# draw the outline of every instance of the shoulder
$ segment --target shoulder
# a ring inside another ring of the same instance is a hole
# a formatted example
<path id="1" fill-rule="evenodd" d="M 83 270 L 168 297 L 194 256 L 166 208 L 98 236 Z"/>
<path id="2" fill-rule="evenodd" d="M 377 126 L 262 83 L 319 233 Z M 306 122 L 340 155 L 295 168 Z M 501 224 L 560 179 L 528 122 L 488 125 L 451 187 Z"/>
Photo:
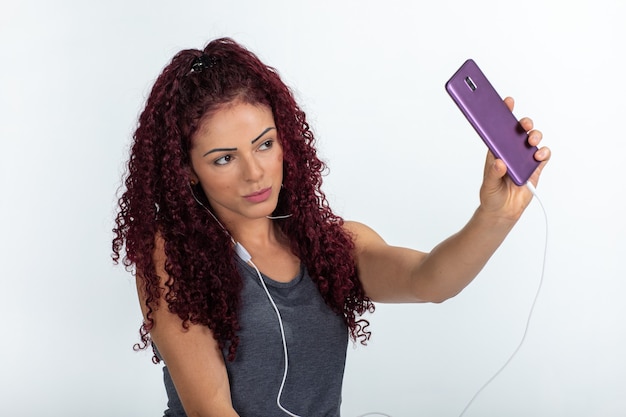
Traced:
<path id="1" fill-rule="evenodd" d="M 150 256 L 141 263 L 136 263 L 136 276 L 138 279 L 145 280 L 150 278 L 154 273 L 162 279 L 163 279 L 165 271 L 165 265 L 167 260 L 166 249 L 166 241 L 161 232 L 157 231 L 154 236 L 154 240 Z"/>
<path id="2" fill-rule="evenodd" d="M 154 238 L 154 247 L 153 256 L 154 260 L 157 265 L 164 264 L 166 260 L 165 246 L 166 242 L 165 239 L 160 231 L 157 231 Z"/>
<path id="3" fill-rule="evenodd" d="M 368 226 L 362 223 L 356 221 L 352 221 L 346 220 L 343 225 L 344 229 L 350 234 L 356 237 L 363 235 L 366 235 L 370 233 L 377 233 Z"/>
<path id="4" fill-rule="evenodd" d="M 382 237 L 378 233 L 368 226 L 362 223 L 354 221 L 344 221 L 344 229 L 352 238 L 355 245 L 355 249 L 357 253 L 361 252 L 369 246 L 379 244 L 386 244 Z"/>

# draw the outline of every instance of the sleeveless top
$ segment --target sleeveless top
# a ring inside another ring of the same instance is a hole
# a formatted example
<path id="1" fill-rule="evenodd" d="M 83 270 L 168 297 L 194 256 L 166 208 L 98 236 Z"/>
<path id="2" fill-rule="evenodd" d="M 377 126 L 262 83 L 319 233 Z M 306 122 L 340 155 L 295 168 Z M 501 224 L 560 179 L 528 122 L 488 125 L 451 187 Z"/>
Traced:
<path id="1" fill-rule="evenodd" d="M 341 394 L 348 339 L 348 330 L 342 316 L 334 313 L 326 304 L 304 266 L 302 266 L 299 275 L 287 283 L 278 282 L 264 275 L 263 279 L 281 315 L 288 349 L 288 372 L 280 400 L 283 407 L 293 414 L 304 417 L 340 417 Z M 229 379 L 233 407 L 241 417 L 283 417 L 287 415 L 278 406 L 276 401 L 284 373 L 284 353 L 278 318 L 253 268 L 240 259 L 236 258 L 243 285 L 239 315 L 240 330 L 238 334 L 240 341 L 234 362 L 226 360 L 227 350 L 223 351 Z M 168 408 L 165 412 L 165 417 L 186 417 L 166 365 L 164 370 L 164 380 L 168 398 Z"/>

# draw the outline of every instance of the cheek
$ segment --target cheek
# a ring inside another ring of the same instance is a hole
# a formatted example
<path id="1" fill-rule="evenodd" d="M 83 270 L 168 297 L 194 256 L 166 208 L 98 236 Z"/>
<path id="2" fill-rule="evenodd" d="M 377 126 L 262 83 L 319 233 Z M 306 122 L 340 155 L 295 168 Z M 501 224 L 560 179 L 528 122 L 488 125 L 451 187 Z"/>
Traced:
<path id="1" fill-rule="evenodd" d="M 276 157 L 275 164 L 275 172 L 278 173 L 282 176 L 283 172 L 283 157 L 282 152 L 280 155 Z"/>
<path id="2" fill-rule="evenodd" d="M 282 169 L 282 167 L 284 159 L 284 154 L 282 149 L 281 147 L 280 152 L 277 153 L 276 158 L 276 163 L 280 165 Z"/>
<path id="3" fill-rule="evenodd" d="M 226 180 L 225 178 L 223 179 L 213 177 L 209 179 L 205 178 L 201 178 L 202 187 L 207 197 L 215 197 L 221 193 L 228 193 L 232 188 L 231 181 Z"/>

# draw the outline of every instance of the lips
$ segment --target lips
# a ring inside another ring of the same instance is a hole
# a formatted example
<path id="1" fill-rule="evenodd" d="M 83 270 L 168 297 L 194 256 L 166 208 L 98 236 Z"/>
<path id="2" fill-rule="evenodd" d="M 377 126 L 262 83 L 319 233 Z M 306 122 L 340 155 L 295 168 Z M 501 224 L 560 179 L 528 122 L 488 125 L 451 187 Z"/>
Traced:
<path id="1" fill-rule="evenodd" d="M 252 193 L 245 196 L 243 198 L 252 203 L 260 203 L 266 200 L 270 197 L 271 193 L 271 187 L 267 187 L 267 188 L 262 189 L 253 193 Z"/>

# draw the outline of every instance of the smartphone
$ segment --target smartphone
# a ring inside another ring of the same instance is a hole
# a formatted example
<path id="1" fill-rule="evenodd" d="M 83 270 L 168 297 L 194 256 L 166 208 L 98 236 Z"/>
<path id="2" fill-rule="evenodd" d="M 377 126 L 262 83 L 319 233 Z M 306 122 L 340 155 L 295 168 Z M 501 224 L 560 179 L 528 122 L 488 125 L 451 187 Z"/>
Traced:
<path id="1" fill-rule="evenodd" d="M 447 82 L 445 86 L 448 93 L 484 142 L 495 156 L 503 161 L 507 167 L 507 172 L 515 184 L 524 185 L 540 163 L 534 157 L 537 147 L 529 145 L 527 132 L 523 130 L 519 122 L 503 101 L 484 74 L 472 59 L 468 59 Z"/>

